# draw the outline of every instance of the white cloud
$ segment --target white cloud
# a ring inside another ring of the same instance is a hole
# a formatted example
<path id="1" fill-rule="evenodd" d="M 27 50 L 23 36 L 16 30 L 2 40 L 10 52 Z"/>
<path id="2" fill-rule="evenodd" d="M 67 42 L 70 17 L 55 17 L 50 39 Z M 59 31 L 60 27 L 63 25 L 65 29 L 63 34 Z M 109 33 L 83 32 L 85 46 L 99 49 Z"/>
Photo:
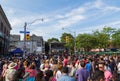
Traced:
<path id="1" fill-rule="evenodd" d="M 79 7 L 79 8 L 74 9 L 69 12 L 64 16 L 66 17 L 70 17 L 76 15 L 80 15 L 80 14 L 85 12 L 85 8 L 83 8 Z"/>
<path id="2" fill-rule="evenodd" d="M 107 4 L 103 3 L 103 0 L 97 0 L 93 3 L 93 7 L 100 9 L 104 11 L 120 11 L 120 8 L 119 7 L 111 6 Z"/>
<path id="3" fill-rule="evenodd" d="M 116 11 L 120 11 L 120 8 L 115 6 L 111 6 L 110 4 L 106 4 L 105 1 L 106 0 L 96 0 L 93 2 L 89 2 L 84 4 L 84 8 L 85 6 L 87 10 L 92 9 L 97 9 L 101 11 L 102 12 L 106 12 L 111 11 L 115 12 Z"/>
<path id="4" fill-rule="evenodd" d="M 87 20 L 90 16 L 91 14 L 86 15 L 84 14 L 89 13 L 90 9 L 91 11 L 95 9 L 99 10 L 99 12 L 96 12 L 95 17 L 96 15 L 99 19 L 99 16 L 103 16 L 100 14 L 104 12 L 114 11 L 112 12 L 120 11 L 120 8 L 119 7 L 111 6 L 107 4 L 103 3 L 103 1 L 101 0 L 96 0 L 93 2 L 88 2 L 83 5 L 73 9 L 71 6 L 71 10 L 67 10 L 67 13 L 66 10 L 64 12 L 64 8 L 61 12 L 63 13 L 59 13 L 55 11 L 56 12 L 48 13 L 43 15 L 35 14 L 24 14 L 24 16 L 17 17 L 17 15 L 14 9 L 11 9 L 7 11 L 7 14 L 12 14 L 13 17 L 10 17 L 10 22 L 13 28 L 13 30 L 16 29 L 21 29 L 16 27 L 20 27 L 25 25 L 24 24 L 25 21 L 30 22 L 34 20 L 35 19 L 44 18 L 44 22 L 38 21 L 32 24 L 33 25 L 31 26 L 36 28 L 32 29 L 32 32 L 38 35 L 48 36 L 50 34 L 48 33 L 53 33 L 57 31 L 62 29 L 62 27 L 68 28 L 77 23 L 82 23 L 83 20 L 86 20 L 87 23 Z M 83 30 L 85 30 L 82 32 L 87 32 L 93 30 L 91 29 L 95 29 L 99 28 L 98 29 L 103 26 L 105 26 L 103 25 L 99 25 L 101 26 L 95 26 L 85 28 L 87 29 L 83 28 L 78 31 Z M 112 25 L 119 24 L 119 22 L 116 22 L 109 24 L 110 23 L 106 24 L 107 25 Z M 20 11 L 24 13 L 24 11 L 20 10 Z M 43 26 L 43 27 L 41 26 L 42 24 Z"/>
<path id="5" fill-rule="evenodd" d="M 60 21 L 59 20 L 59 24 L 62 24 L 60 25 L 68 27 L 71 26 L 73 24 L 77 23 L 78 21 L 86 19 L 85 18 L 85 17 L 81 15 L 76 15 L 72 16 L 66 19 L 64 19 Z"/>
<path id="6" fill-rule="evenodd" d="M 112 6 L 108 6 L 103 10 L 108 11 L 120 11 L 120 8 Z"/>
<path id="7" fill-rule="evenodd" d="M 22 23 L 24 22 L 20 20 L 22 19 L 14 18 L 10 20 L 12 21 L 10 21 L 11 23 L 12 28 L 13 27 L 17 27 L 18 26 Z"/>
<path id="8" fill-rule="evenodd" d="M 93 4 L 94 7 L 99 8 L 104 7 L 104 3 L 100 0 L 96 0 Z"/>
<path id="9" fill-rule="evenodd" d="M 64 16 L 59 14 L 57 15 L 55 15 L 55 19 L 60 19 L 64 18 Z"/>
<path id="10" fill-rule="evenodd" d="M 76 23 L 80 21 L 81 20 L 85 19 L 85 17 L 79 13 L 83 13 L 84 11 L 84 9 L 80 8 L 76 9 L 74 9 L 69 12 L 65 13 L 62 15 L 60 14 L 56 14 L 50 15 L 44 19 L 44 23 L 41 24 L 53 23 L 51 22 L 56 22 L 56 24 L 51 24 L 47 27 L 37 28 L 37 30 L 33 29 L 32 31 L 35 31 L 36 34 L 38 31 L 38 35 L 41 31 L 41 36 L 42 34 L 46 35 L 44 34 L 45 32 L 49 33 L 57 31 L 63 29 L 61 28 L 66 26 L 67 27 L 71 26 L 71 25 Z M 17 26 L 22 24 L 23 25 L 24 25 L 24 21 L 30 20 L 28 21 L 35 19 L 39 19 L 37 18 L 41 15 L 35 15 L 37 16 L 33 15 L 35 16 L 20 17 L 22 18 L 18 17 L 20 18 L 14 18 L 10 21 L 13 23 L 11 23 L 14 28 L 17 27 Z M 33 26 L 40 25 L 40 22 L 36 22 L 32 24 Z M 56 15 L 55 17 L 53 16 Z M 42 32 L 41 30 L 42 28 Z"/>
<path id="11" fill-rule="evenodd" d="M 120 27 L 120 21 L 113 21 L 115 22 L 111 22 L 104 24 L 91 26 L 89 27 L 85 27 L 79 30 L 76 31 L 79 33 L 91 33 L 93 31 L 98 30 L 102 30 L 105 26 L 108 27 L 116 28 L 116 29 L 120 28 L 119 25 Z"/>

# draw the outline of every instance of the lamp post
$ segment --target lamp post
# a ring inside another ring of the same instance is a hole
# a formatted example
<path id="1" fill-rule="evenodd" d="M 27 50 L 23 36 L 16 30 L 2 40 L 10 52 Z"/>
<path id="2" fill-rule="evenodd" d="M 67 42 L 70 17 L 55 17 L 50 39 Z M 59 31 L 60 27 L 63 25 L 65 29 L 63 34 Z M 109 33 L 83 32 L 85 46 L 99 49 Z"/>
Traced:
<path id="1" fill-rule="evenodd" d="M 29 23 L 25 22 L 24 27 L 24 54 L 26 54 L 26 33 L 27 31 L 26 30 L 28 24 L 29 26 L 36 22 L 37 21 L 41 20 L 42 22 L 43 20 L 43 18 L 39 19 L 36 19 Z"/>
<path id="2" fill-rule="evenodd" d="M 62 28 L 62 30 L 66 30 L 65 29 L 70 32 L 73 33 L 74 39 L 74 53 L 76 53 L 76 32 L 74 31 L 69 30 L 71 29 L 66 28 Z"/>

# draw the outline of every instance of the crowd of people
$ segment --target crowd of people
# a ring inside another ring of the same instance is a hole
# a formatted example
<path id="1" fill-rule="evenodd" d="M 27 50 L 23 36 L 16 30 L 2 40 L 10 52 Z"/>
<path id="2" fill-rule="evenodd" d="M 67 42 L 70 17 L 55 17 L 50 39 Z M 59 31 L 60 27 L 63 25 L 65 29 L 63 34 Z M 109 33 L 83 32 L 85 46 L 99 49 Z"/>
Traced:
<path id="1" fill-rule="evenodd" d="M 25 57 L 17 58 L 19 57 L 1 57 L 0 60 L 0 73 L 1 73 L 0 77 L 0 81 L 120 81 L 120 55 L 98 55 L 94 54 L 88 55 L 84 54 L 76 55 L 60 54 L 52 55 L 54 54 L 47 55 L 43 54 L 45 55 L 28 55 Z"/>

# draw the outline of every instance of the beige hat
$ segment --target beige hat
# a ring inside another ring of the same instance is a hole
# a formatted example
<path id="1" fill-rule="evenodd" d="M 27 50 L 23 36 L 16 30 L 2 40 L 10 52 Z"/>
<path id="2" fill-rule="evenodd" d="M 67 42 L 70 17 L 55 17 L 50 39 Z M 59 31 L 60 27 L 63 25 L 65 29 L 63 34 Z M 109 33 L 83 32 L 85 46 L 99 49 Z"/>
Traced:
<path id="1" fill-rule="evenodd" d="M 14 68 L 17 64 L 13 62 L 11 62 L 8 66 L 9 69 Z"/>

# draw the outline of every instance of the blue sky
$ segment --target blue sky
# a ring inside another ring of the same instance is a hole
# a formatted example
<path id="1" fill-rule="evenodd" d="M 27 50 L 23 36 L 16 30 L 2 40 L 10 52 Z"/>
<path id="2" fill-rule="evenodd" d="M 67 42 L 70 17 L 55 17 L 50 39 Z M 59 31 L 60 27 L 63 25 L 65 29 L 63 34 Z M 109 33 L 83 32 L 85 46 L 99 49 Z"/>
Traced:
<path id="1" fill-rule="evenodd" d="M 43 22 L 39 20 L 30 25 L 27 26 L 27 30 L 31 32 L 30 35 L 35 34 L 39 36 L 43 36 L 44 40 L 46 40 L 53 37 L 58 38 L 65 32 L 73 34 L 73 32 L 76 32 L 76 36 L 77 35 L 81 33 L 90 33 L 98 29 L 100 30 L 105 26 L 107 26 L 115 28 L 120 28 L 120 0 L 0 0 L 0 4 L 1 4 L 8 19 L 9 20 L 12 27 L 11 35 L 12 34 L 20 34 L 22 37 L 23 39 L 23 34 L 22 34 L 18 32 L 24 30 L 24 24 L 25 22 L 30 23 L 35 20 L 43 18 L 44 20 Z M 64 28 L 64 30 L 61 29 Z"/>

